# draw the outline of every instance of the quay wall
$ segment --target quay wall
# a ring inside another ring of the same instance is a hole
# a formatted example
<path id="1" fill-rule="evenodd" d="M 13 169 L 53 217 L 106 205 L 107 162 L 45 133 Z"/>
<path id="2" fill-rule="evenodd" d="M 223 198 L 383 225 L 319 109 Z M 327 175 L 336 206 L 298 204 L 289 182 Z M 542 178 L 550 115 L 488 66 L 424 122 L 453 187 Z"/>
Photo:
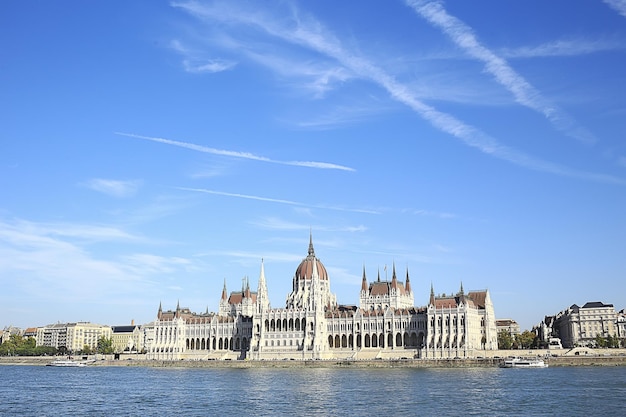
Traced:
<path id="1" fill-rule="evenodd" d="M 380 360 L 266 360 L 258 361 L 240 360 L 148 360 L 139 355 L 117 360 L 110 358 L 101 358 L 88 366 L 122 366 L 196 368 L 300 368 L 304 367 L 321 368 L 395 368 L 399 367 L 410 368 L 458 368 L 497 367 L 504 359 L 499 358 L 437 359 L 402 359 Z M 569 366 L 626 366 L 626 355 L 563 355 L 554 357 L 552 356 L 543 358 L 550 367 Z M 0 365 L 19 365 L 44 366 L 55 359 L 50 357 L 0 357 Z"/>

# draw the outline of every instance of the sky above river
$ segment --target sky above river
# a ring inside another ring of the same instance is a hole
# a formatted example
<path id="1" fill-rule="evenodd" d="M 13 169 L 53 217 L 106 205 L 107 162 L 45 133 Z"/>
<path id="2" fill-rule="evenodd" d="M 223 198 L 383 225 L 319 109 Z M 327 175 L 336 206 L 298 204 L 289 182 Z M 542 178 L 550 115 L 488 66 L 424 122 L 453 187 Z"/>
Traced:
<path id="1" fill-rule="evenodd" d="M 2 1 L 0 13 L 0 326 L 30 327 L 59 322 L 87 321 L 113 325 L 153 321 L 160 303 L 168 310 L 179 304 L 196 312 L 216 311 L 222 287 L 235 292 L 248 282 L 255 291 L 263 261 L 272 307 L 283 307 L 296 267 L 306 255 L 311 234 L 316 254 L 326 267 L 339 304 L 357 304 L 364 269 L 368 280 L 390 279 L 394 268 L 401 281 L 409 273 L 417 307 L 427 304 L 431 285 L 437 294 L 489 288 L 498 318 L 513 318 L 525 329 L 573 304 L 600 301 L 626 309 L 626 3 L 622 1 L 311 1 L 23 1 Z"/>

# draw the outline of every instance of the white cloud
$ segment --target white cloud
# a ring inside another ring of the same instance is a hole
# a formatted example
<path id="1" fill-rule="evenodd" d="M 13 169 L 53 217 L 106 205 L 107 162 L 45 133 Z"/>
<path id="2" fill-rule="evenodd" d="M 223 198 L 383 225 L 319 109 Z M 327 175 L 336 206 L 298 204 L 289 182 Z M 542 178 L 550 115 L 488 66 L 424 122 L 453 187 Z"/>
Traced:
<path id="1" fill-rule="evenodd" d="M 536 89 L 511 67 L 506 60 L 487 48 L 479 42 L 472 29 L 459 19 L 447 13 L 441 2 L 425 0 L 407 0 L 407 4 L 430 23 L 439 28 L 452 39 L 454 43 L 474 58 L 485 63 L 485 70 L 494 76 L 495 80 L 512 93 L 517 102 L 544 115 L 553 125 L 557 130 L 561 131 L 567 135 L 587 144 L 595 142 L 595 138 L 592 134 L 582 127 L 566 113 L 543 97 L 540 92 Z"/>
<path id="2" fill-rule="evenodd" d="M 607 4 L 621 15 L 626 18 L 626 0 L 605 0 L 603 1 Z"/>
<path id="3" fill-rule="evenodd" d="M 198 61 L 187 59 L 183 60 L 183 65 L 186 72 L 195 73 L 215 73 L 225 71 L 232 68 L 236 65 L 235 62 L 217 59 L 198 62 Z"/>
<path id="4" fill-rule="evenodd" d="M 517 150 L 501 144 L 494 138 L 474 127 L 466 124 L 451 115 L 440 111 L 419 100 L 409 87 L 399 82 L 391 75 L 365 58 L 345 49 L 335 36 L 327 32 L 320 23 L 301 13 L 294 12 L 292 19 L 275 19 L 264 11 L 258 9 L 250 10 L 243 9 L 241 4 L 231 8 L 232 3 L 213 3 L 208 6 L 194 2 L 174 4 L 203 21 L 217 21 L 231 25 L 239 25 L 257 29 L 265 35 L 307 48 L 328 58 L 334 59 L 360 78 L 370 80 L 388 92 L 393 99 L 406 105 L 438 129 L 459 139 L 468 146 L 476 148 L 484 153 L 529 169 L 575 178 L 617 184 L 626 184 L 626 180 L 614 176 L 576 170 L 536 158 Z M 559 129 L 583 141 L 593 141 L 585 131 L 574 123 L 566 114 L 549 104 L 522 78 L 511 69 L 506 62 L 478 43 L 470 29 L 457 19 L 449 16 L 439 5 L 428 3 L 434 8 L 424 11 L 434 19 L 442 19 L 443 28 L 450 31 L 450 36 L 457 36 L 456 41 L 487 63 L 488 70 L 513 92 L 517 100 L 541 112 Z M 422 2 L 408 2 L 418 8 Z"/>
<path id="5" fill-rule="evenodd" d="M 179 187 L 179 189 L 187 191 L 204 193 L 223 196 L 247 199 L 281 204 L 304 207 L 339 211 L 354 212 L 369 214 L 379 214 L 378 211 L 367 209 L 353 208 L 341 207 L 339 206 L 307 204 L 289 200 L 272 198 L 245 194 L 233 193 L 204 189 Z"/>
<path id="6" fill-rule="evenodd" d="M 139 187 L 141 186 L 142 182 L 138 180 L 123 181 L 119 180 L 103 179 L 96 178 L 86 181 L 83 185 L 91 189 L 111 196 L 120 198 L 129 197 L 135 194 Z"/>
<path id="7" fill-rule="evenodd" d="M 236 62 L 230 60 L 217 58 L 207 58 L 185 46 L 179 40 L 170 41 L 170 47 L 178 53 L 183 56 L 183 66 L 186 72 L 193 73 L 216 73 L 228 70 L 236 66 Z"/>
<path id="8" fill-rule="evenodd" d="M 616 41 L 593 40 L 585 39 L 570 39 L 568 40 L 558 40 L 534 46 L 529 46 L 511 49 L 507 48 L 501 50 L 501 55 L 510 58 L 526 58 L 549 57 L 556 57 L 577 56 L 606 51 L 618 50 L 622 50 L 626 47 L 624 42 Z"/>

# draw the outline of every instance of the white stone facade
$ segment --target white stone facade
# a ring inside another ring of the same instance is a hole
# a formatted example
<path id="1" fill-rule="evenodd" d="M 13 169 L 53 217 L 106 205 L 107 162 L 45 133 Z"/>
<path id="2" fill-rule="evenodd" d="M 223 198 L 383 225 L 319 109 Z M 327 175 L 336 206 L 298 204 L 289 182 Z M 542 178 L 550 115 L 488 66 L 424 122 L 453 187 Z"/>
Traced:
<path id="1" fill-rule="evenodd" d="M 407 270 L 405 282 L 398 281 L 394 265 L 391 281 L 377 280 L 368 284 L 364 268 L 359 305 L 339 305 L 330 287 L 330 279 L 324 265 L 316 256 L 311 238 L 308 253 L 296 270 L 292 280 L 292 291 L 287 295 L 285 308 L 272 308 L 269 302 L 264 266 L 262 261 L 257 291 L 253 293 L 246 278 L 241 292 L 233 292 L 228 296 L 224 285 L 218 313 L 197 314 L 179 306 L 173 311 L 163 311 L 161 307 L 146 339 L 150 341 L 147 349 L 149 358 L 166 360 L 197 359 L 309 360 L 314 359 L 434 358 L 448 358 L 480 356 L 479 350 L 497 350 L 497 333 L 493 306 L 488 290 L 464 293 L 463 288 L 454 296 L 436 297 L 432 288 L 429 305 L 416 308 Z"/>

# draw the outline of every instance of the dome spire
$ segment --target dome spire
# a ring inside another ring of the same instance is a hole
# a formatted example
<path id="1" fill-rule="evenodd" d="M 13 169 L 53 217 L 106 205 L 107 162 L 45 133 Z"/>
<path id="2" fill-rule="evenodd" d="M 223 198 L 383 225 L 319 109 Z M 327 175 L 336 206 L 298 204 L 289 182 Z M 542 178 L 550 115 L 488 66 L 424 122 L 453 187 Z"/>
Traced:
<path id="1" fill-rule="evenodd" d="M 310 230 L 310 239 L 308 251 L 308 256 L 313 257 L 315 257 L 314 249 L 312 241 L 312 230 Z"/>

